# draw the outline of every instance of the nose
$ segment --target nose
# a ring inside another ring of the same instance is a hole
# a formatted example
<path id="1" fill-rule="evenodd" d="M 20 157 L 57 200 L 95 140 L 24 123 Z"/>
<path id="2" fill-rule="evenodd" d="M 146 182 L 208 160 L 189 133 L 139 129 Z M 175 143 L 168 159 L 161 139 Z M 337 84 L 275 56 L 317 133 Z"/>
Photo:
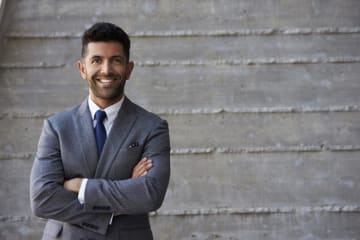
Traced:
<path id="1" fill-rule="evenodd" d="M 109 61 L 104 61 L 102 64 L 101 69 L 101 73 L 105 75 L 109 75 L 107 74 L 111 73 L 111 65 Z"/>

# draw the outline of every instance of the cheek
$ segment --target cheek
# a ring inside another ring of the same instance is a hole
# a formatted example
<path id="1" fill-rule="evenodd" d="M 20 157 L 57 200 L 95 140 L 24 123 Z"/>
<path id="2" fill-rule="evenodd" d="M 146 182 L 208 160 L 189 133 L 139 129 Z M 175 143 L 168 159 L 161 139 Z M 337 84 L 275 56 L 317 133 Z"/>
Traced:
<path id="1" fill-rule="evenodd" d="M 116 66 L 118 67 L 114 67 L 113 70 L 117 73 L 123 75 L 126 73 L 126 67 L 120 66 Z"/>
<path id="2" fill-rule="evenodd" d="M 92 68 L 88 68 L 86 74 L 86 79 L 90 79 L 94 77 L 97 73 L 98 71 L 96 69 Z"/>
<path id="3" fill-rule="evenodd" d="M 130 68 L 126 68 L 125 70 L 124 68 L 124 74 L 123 75 L 126 79 L 130 77 L 131 71 L 131 69 Z"/>

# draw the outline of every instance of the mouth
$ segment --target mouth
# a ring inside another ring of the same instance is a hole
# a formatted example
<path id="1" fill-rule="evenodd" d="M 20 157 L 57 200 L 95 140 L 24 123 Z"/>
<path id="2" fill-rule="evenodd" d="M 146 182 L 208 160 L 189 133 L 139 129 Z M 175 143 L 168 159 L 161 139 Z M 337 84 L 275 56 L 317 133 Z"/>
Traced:
<path id="1" fill-rule="evenodd" d="M 96 82 L 100 85 L 104 87 L 112 87 L 115 83 L 116 85 L 116 81 L 120 79 L 116 77 L 98 77 L 94 79 L 96 80 Z"/>
<path id="2" fill-rule="evenodd" d="M 97 85 L 107 88 L 108 87 L 112 87 L 117 84 L 118 81 L 121 81 L 121 76 L 116 74 L 109 74 L 107 75 L 103 74 L 95 74 L 97 75 L 93 76 L 93 81 L 95 81 Z"/>
<path id="3" fill-rule="evenodd" d="M 115 81 L 114 79 L 96 79 L 96 81 L 97 81 L 104 84 L 109 84 Z"/>

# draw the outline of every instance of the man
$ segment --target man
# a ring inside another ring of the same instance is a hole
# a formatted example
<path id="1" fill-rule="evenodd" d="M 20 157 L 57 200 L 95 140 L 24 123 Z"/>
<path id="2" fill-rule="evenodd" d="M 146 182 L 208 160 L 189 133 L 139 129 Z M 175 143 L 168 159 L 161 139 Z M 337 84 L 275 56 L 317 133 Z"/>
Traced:
<path id="1" fill-rule="evenodd" d="M 82 58 L 78 63 L 78 68 L 83 79 L 87 80 L 89 87 L 89 97 L 79 105 L 67 111 L 57 114 L 45 120 L 31 174 L 30 193 L 32 211 L 39 217 L 49 219 L 44 230 L 43 239 L 127 239 L 153 239 L 148 217 L 148 213 L 157 209 L 161 206 L 168 184 L 170 173 L 170 147 L 168 126 L 166 121 L 134 104 L 124 94 L 125 83 L 130 77 L 134 64 L 129 58 L 130 41 L 128 35 L 119 27 L 110 23 L 97 23 L 84 32 L 82 39 Z"/>

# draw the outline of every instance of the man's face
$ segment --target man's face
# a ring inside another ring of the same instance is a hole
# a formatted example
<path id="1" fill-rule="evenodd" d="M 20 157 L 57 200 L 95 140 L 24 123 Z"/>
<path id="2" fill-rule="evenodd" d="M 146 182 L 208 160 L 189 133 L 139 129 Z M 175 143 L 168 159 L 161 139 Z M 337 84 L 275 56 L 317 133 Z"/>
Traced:
<path id="1" fill-rule="evenodd" d="M 131 73 L 134 65 L 133 62 L 128 62 L 122 44 L 115 42 L 90 42 L 87 46 L 86 54 L 82 60 L 78 62 L 78 68 L 83 78 L 88 82 L 89 86 L 90 96 L 95 103 L 101 108 L 105 108 L 115 103 L 121 99 L 124 93 L 125 82 L 129 79 Z"/>

